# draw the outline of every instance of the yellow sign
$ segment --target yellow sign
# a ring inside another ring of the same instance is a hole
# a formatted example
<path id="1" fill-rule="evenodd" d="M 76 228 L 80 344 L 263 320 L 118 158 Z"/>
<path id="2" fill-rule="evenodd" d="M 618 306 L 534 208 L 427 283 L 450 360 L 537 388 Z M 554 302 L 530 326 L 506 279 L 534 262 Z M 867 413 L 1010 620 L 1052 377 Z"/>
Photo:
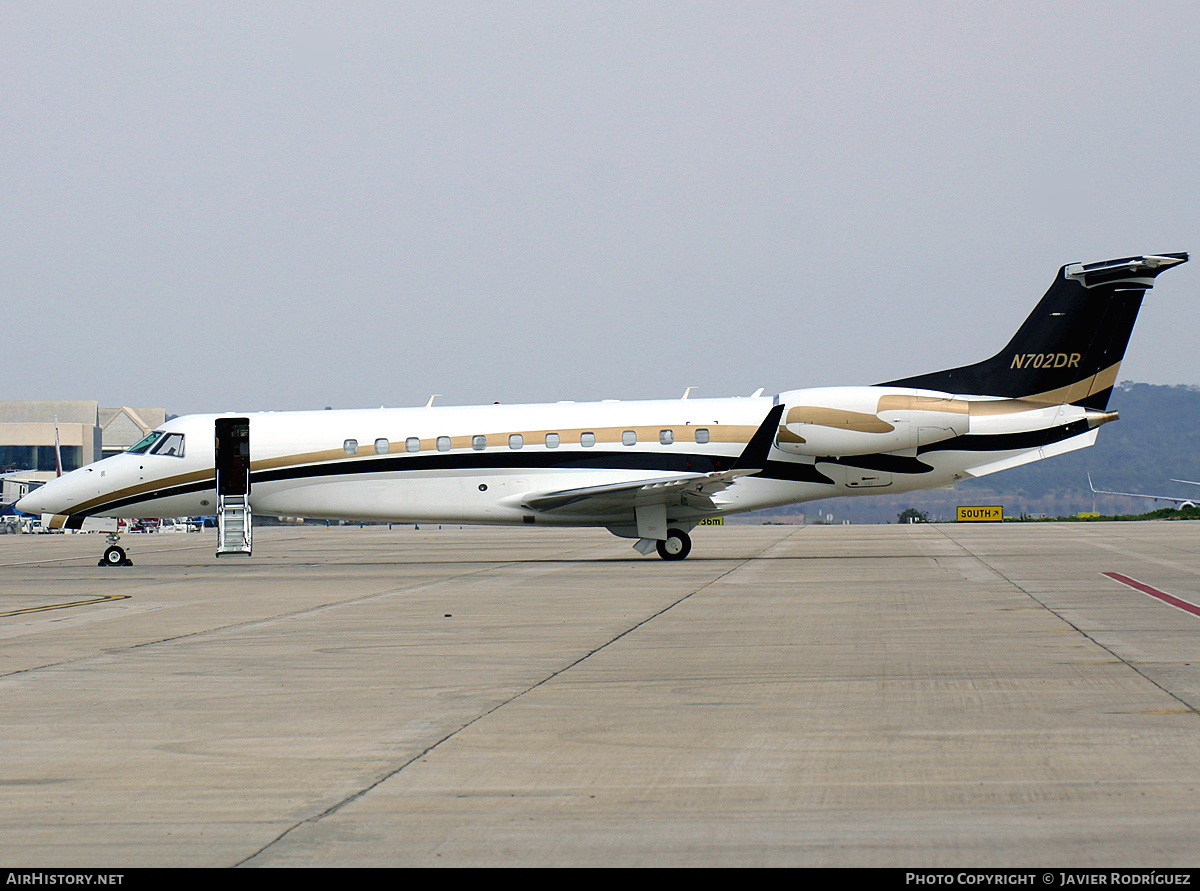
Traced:
<path id="1" fill-rule="evenodd" d="M 957 522 L 1001 522 L 1003 518 L 1003 506 L 994 505 L 992 506 L 957 506 Z"/>
<path id="2" fill-rule="evenodd" d="M 723 526 L 724 522 L 723 517 L 709 517 L 700 519 L 697 524 L 699 526 Z"/>

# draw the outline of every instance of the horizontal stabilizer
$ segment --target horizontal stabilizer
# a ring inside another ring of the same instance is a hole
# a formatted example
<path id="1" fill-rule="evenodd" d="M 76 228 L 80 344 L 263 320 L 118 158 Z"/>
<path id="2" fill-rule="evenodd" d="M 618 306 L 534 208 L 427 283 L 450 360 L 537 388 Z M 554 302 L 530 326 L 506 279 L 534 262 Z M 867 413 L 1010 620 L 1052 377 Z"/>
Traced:
<path id="1" fill-rule="evenodd" d="M 1187 261 L 1188 256 L 1185 252 L 1180 254 L 1151 255 L 1103 261 L 1089 264 L 1076 263 L 1065 266 L 1063 271 L 1064 277 L 1078 281 L 1088 288 L 1093 288 L 1105 284 L 1128 283 L 1149 287 L 1153 286 L 1154 277 L 1167 268 Z"/>

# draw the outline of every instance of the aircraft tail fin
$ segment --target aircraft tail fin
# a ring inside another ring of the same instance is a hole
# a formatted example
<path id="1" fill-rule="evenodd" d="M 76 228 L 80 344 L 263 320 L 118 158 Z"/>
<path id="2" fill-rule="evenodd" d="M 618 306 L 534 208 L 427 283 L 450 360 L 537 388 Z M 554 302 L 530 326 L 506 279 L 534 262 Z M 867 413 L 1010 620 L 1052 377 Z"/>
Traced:
<path id="1" fill-rule="evenodd" d="M 902 386 L 968 395 L 1009 397 L 1050 404 L 1072 404 L 1095 410 L 1105 409 L 1145 292 L 1153 286 L 1156 275 L 1188 260 L 1187 252 L 1115 259 L 1089 264 L 1075 263 L 1062 267 L 1052 285 L 1003 351 L 979 363 L 888 382 L 879 386 Z"/>

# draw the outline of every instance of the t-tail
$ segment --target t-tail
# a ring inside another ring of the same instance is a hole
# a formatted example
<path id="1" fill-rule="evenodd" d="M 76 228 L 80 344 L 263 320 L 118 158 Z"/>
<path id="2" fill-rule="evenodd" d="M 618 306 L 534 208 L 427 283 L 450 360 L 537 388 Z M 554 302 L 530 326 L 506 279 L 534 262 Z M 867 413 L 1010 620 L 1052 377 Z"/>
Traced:
<path id="1" fill-rule="evenodd" d="M 1006 397 L 1047 404 L 1070 404 L 1102 412 L 1106 407 L 1146 289 L 1153 287 L 1156 275 L 1189 259 L 1186 252 L 1115 259 L 1089 264 L 1075 263 L 1062 267 L 1052 285 L 1006 347 L 992 358 L 971 365 L 890 381 L 879 386 L 911 387 L 963 395 Z"/>

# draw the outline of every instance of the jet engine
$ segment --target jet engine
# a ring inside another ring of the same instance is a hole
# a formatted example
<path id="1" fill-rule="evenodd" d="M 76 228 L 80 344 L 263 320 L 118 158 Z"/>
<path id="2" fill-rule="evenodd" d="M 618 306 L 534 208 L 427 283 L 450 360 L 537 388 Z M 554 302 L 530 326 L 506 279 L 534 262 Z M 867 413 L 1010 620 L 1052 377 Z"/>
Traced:
<path id="1" fill-rule="evenodd" d="M 776 438 L 776 447 L 794 454 L 818 457 L 835 457 L 893 452 L 910 449 L 967 434 L 970 428 L 970 403 L 945 394 L 875 387 L 848 387 L 789 391 L 779 395 L 786 408 Z"/>

